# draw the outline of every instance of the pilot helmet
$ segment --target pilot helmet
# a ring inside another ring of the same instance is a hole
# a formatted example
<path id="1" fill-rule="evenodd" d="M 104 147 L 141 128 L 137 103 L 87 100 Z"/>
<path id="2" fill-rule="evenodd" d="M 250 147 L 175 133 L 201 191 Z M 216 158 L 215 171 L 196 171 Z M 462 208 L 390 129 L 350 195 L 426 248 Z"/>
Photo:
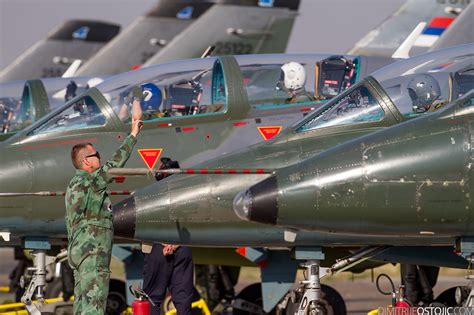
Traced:
<path id="1" fill-rule="evenodd" d="M 421 113 L 429 110 L 434 101 L 438 99 L 441 95 L 440 87 L 438 83 L 431 75 L 427 74 L 420 74 L 411 79 L 408 84 L 407 87 L 409 95 L 412 101 L 412 105 L 413 111 L 417 113 Z"/>
<path id="2" fill-rule="evenodd" d="M 147 83 L 142 85 L 141 84 L 142 92 L 142 97 L 141 106 L 144 111 L 149 111 L 151 112 L 158 111 L 160 106 L 162 102 L 162 93 L 160 89 L 155 84 L 151 83 Z"/>
<path id="3" fill-rule="evenodd" d="M 304 67 L 300 63 L 294 62 L 289 62 L 284 64 L 281 68 L 281 72 L 280 85 L 282 81 L 285 90 L 294 91 L 303 88 L 306 81 L 306 73 Z"/>

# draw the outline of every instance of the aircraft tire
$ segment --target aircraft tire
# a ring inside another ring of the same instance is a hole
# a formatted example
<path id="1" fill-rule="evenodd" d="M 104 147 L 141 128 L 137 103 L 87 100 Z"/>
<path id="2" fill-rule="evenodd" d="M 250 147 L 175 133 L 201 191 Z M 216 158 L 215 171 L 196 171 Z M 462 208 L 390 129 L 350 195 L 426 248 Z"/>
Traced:
<path id="1" fill-rule="evenodd" d="M 438 295 L 434 302 L 437 302 L 442 304 L 445 306 L 451 307 L 458 306 L 455 299 L 455 292 L 457 287 L 454 287 L 447 289 Z"/>
<path id="2" fill-rule="evenodd" d="M 241 299 L 250 302 L 259 306 L 263 306 L 263 300 L 262 295 L 261 284 L 259 283 L 254 283 L 250 285 L 249 285 L 240 291 L 240 292 L 236 297 L 237 299 Z M 244 315 L 251 314 L 246 311 L 242 310 L 234 309 L 233 312 L 234 315 Z M 275 314 L 274 310 L 267 314 Z"/>
<path id="3" fill-rule="evenodd" d="M 62 296 L 62 283 L 61 278 L 54 278 L 54 280 L 50 282 L 46 285 L 45 292 L 45 297 L 48 298 L 55 298 L 61 296 Z"/>
<path id="4" fill-rule="evenodd" d="M 122 313 L 127 307 L 127 303 L 125 286 L 125 282 L 115 279 L 110 279 L 109 288 L 109 293 L 108 293 L 106 309 L 105 314 L 108 315 L 118 315 Z"/>
<path id="5" fill-rule="evenodd" d="M 325 307 L 323 314 L 328 315 L 345 315 L 347 312 L 345 303 L 342 297 L 336 290 L 331 287 L 321 283 L 321 289 L 322 293 L 321 296 L 321 304 Z M 297 303 L 292 303 L 290 300 L 284 314 L 289 315 L 295 314 L 299 304 Z"/>
<path id="6" fill-rule="evenodd" d="M 113 315 L 120 314 L 127 308 L 125 290 L 125 285 L 122 281 L 115 279 L 111 279 L 109 286 L 109 293 L 107 298 L 106 315 Z M 56 278 L 46 286 L 45 295 L 46 298 L 54 298 L 62 296 L 62 285 L 61 278 Z"/>

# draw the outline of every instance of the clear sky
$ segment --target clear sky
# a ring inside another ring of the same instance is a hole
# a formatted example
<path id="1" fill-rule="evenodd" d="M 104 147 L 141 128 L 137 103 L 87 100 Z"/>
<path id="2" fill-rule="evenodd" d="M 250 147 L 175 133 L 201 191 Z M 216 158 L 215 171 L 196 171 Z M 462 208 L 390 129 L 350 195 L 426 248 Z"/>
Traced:
<path id="1" fill-rule="evenodd" d="M 38 40 L 44 37 L 52 29 L 60 23 L 67 20 L 80 18 L 87 19 L 98 19 L 118 23 L 125 27 L 155 4 L 157 0 L 0 0 L 0 69 L 6 66 L 17 56 Z M 307 52 L 321 52 L 342 53 L 351 48 L 353 44 L 370 30 L 379 24 L 402 4 L 405 0 L 301 0 L 299 15 L 295 23 L 288 46 L 288 52 L 300 53 Z"/>

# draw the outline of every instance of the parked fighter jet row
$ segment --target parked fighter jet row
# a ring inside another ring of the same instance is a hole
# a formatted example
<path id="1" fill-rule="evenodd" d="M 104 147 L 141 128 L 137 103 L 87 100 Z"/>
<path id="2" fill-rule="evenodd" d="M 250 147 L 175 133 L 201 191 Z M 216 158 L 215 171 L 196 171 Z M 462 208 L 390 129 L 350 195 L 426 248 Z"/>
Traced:
<path id="1" fill-rule="evenodd" d="M 411 34 L 396 55 L 407 55 L 412 47 L 433 45 L 438 49 L 402 60 L 391 58 L 393 45 L 378 44 L 379 36 L 358 43 L 376 56 L 333 54 L 253 54 L 284 51 L 300 1 L 217 1 L 163 1 L 119 35 L 106 32 L 112 40 L 93 56 L 90 49 L 82 57 L 57 53 L 68 66 L 53 74 L 64 78 L 39 78 L 50 75 L 24 72 L 30 62 L 49 67 L 46 60 L 24 56 L 1 73 L 0 95 L 2 134 L 0 145 L 0 234 L 3 246 L 19 246 L 35 250 L 36 262 L 46 259 L 47 249 L 67 241 L 64 219 L 64 190 L 73 172 L 68 153 L 73 143 L 90 142 L 100 149 L 102 156 L 110 156 L 131 127 L 131 93 L 137 86 L 148 95 L 141 102 L 144 126 L 136 149 L 123 171 L 114 170 L 110 194 L 115 198 L 114 215 L 116 243 L 131 241 L 172 243 L 192 246 L 196 253 L 212 246 L 232 249 L 213 257 L 212 263 L 221 264 L 224 257 L 236 257 L 233 248 L 252 263 L 259 263 L 261 267 L 263 312 L 272 310 L 337 314 L 346 313 L 342 298 L 329 298 L 336 291 L 324 285 L 321 299 L 320 276 L 363 263 L 368 257 L 378 264 L 388 261 L 465 268 L 472 254 L 471 212 L 471 125 L 474 96 L 474 43 L 450 47 L 442 33 L 447 29 L 458 44 L 471 42 L 464 23 L 472 23 L 472 7 L 464 1 L 456 8 L 440 2 L 426 1 L 427 14 L 409 19 L 411 25 L 430 20 L 428 25 Z M 76 46 L 83 40 L 105 44 L 104 34 L 80 23 L 60 29 L 47 39 L 65 47 L 63 40 L 71 34 Z M 379 28 L 382 35 L 395 31 L 393 26 L 408 22 L 406 12 L 417 11 L 420 3 L 412 0 Z M 298 299 L 288 304 L 289 292 L 294 283 L 298 262 L 306 262 L 308 279 Z M 44 290 L 44 274 L 35 271 L 26 295 Z M 156 170 L 163 156 L 179 162 L 181 169 Z M 173 174 L 158 182 L 150 175 L 161 172 Z M 459 304 L 474 306 L 474 291 Z M 210 22 L 221 25 L 215 32 L 206 31 Z M 441 39 L 425 39 L 436 30 Z M 131 42 L 144 50 L 131 50 Z M 207 58 L 170 61 L 202 56 Z"/>

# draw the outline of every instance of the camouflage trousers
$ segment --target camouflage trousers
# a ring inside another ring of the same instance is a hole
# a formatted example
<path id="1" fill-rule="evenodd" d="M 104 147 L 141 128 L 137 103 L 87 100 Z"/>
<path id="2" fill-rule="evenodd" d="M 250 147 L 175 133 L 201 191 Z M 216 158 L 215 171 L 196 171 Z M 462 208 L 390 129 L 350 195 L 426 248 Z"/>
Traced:
<path id="1" fill-rule="evenodd" d="M 109 264 L 105 264 L 99 261 L 101 256 L 95 255 L 91 255 L 83 261 L 78 270 L 74 270 L 75 285 L 74 290 L 75 299 L 74 304 L 74 314 L 82 314 L 86 315 L 93 314 L 104 314 L 109 288 L 109 281 L 110 277 Z"/>
<path id="2" fill-rule="evenodd" d="M 74 271 L 74 278 L 75 282 L 74 289 L 74 294 L 75 298 L 74 305 L 74 314 L 79 315 L 100 314 L 104 315 L 109 288 L 110 271 L 109 267 L 111 257 L 112 235 L 110 230 L 105 233 L 97 233 L 101 235 L 94 241 L 84 241 L 88 238 L 84 235 L 78 236 L 79 242 L 69 248 L 69 263 Z M 94 236 L 95 232 L 91 234 L 87 236 Z M 105 229 L 99 229 L 104 232 Z"/>

